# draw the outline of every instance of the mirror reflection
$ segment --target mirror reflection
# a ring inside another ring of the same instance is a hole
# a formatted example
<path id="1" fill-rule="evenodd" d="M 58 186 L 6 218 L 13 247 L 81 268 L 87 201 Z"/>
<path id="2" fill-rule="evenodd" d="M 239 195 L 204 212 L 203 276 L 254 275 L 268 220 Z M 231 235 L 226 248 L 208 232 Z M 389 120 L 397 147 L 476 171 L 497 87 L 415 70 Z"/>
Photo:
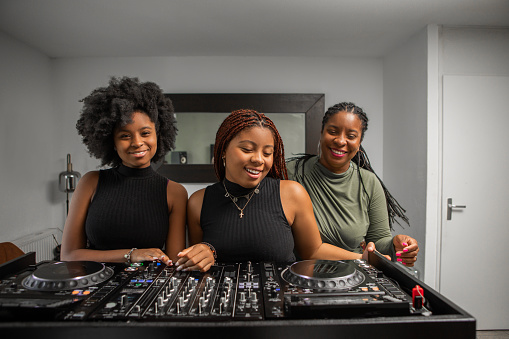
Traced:
<path id="1" fill-rule="evenodd" d="M 223 120 L 231 113 L 229 112 L 221 113 L 199 112 L 187 113 L 176 113 L 178 132 L 175 145 L 175 151 L 169 152 L 164 161 L 169 164 L 212 164 L 213 149 L 216 133 Z M 278 129 L 284 144 L 286 159 L 300 153 L 305 153 L 305 136 L 306 118 L 305 113 L 263 113 L 272 120 Z"/>
<path id="2" fill-rule="evenodd" d="M 156 165 L 157 170 L 160 174 L 180 183 L 211 183 L 217 181 L 211 160 L 211 148 L 215 140 L 215 135 L 220 125 L 226 116 L 236 109 L 248 108 L 266 114 L 276 125 L 284 143 L 286 158 L 298 153 L 315 153 L 319 139 L 319 134 L 324 108 L 324 94 L 316 93 L 189 93 L 176 94 L 166 94 L 172 101 L 175 108 L 178 132 L 175 151 L 166 156 L 163 162 Z"/>

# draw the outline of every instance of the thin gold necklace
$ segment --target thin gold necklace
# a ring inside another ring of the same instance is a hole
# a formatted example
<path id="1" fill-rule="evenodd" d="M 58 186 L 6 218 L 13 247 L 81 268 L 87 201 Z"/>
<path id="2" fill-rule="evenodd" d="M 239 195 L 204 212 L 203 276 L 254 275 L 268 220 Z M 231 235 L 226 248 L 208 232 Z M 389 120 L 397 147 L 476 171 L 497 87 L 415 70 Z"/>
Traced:
<path id="1" fill-rule="evenodd" d="M 223 185 L 226 191 L 225 196 L 226 197 L 230 198 L 231 200 L 240 212 L 239 215 L 241 219 L 244 215 L 243 211 L 246 207 L 254 195 L 259 193 L 259 187 L 261 182 L 259 183 L 253 191 L 246 195 L 238 197 L 236 197 L 230 194 L 227 189 L 225 183 L 224 179 L 223 181 Z M 237 204 L 237 202 L 240 197 L 244 197 L 247 198 L 247 201 L 243 208 L 240 208 Z"/>

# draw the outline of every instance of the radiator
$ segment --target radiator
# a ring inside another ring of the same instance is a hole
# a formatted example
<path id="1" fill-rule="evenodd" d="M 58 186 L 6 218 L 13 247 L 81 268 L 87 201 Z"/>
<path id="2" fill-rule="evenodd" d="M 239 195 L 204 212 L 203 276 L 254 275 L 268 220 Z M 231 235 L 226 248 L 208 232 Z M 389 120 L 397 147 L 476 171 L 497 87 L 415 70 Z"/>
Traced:
<path id="1" fill-rule="evenodd" d="M 55 247 L 61 243 L 62 231 L 57 228 L 49 228 L 49 229 L 31 234 L 27 235 L 12 241 L 15 245 L 19 247 L 24 253 L 32 252 L 36 252 L 36 262 L 47 260 L 54 260 L 55 256 L 54 251 Z"/>

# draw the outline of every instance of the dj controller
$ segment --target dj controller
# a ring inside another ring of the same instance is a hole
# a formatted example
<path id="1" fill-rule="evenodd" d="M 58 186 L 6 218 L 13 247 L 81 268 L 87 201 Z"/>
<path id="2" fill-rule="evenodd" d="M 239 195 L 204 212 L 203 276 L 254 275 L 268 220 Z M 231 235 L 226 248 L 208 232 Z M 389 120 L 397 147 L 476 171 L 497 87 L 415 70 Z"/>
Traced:
<path id="1" fill-rule="evenodd" d="M 130 266 L 105 264 L 94 262 L 49 262 L 3 278 L 0 285 L 0 314 L 2 318 L 18 314 L 51 317 L 57 320 L 74 320 L 85 321 L 98 320 L 121 321 L 131 320 L 164 321 L 193 319 L 212 320 L 253 320 L 295 318 L 377 316 L 421 314 L 428 312 L 420 301 L 416 308 L 411 297 L 380 271 L 362 260 L 342 261 L 308 260 L 287 265 L 268 262 L 256 263 L 218 264 L 205 273 L 177 271 L 174 267 L 155 262 L 135 264 Z"/>
<path id="2" fill-rule="evenodd" d="M 475 319 L 422 282 L 409 274 L 407 270 L 377 254 L 370 254 L 369 263 L 362 260 L 331 261 L 325 260 L 308 260 L 291 263 L 259 262 L 231 263 L 218 263 L 206 272 L 184 272 L 157 262 L 148 262 L 130 265 L 79 261 L 64 262 L 58 261 L 35 262 L 35 253 L 30 253 L 20 258 L 0 266 L 0 333 L 16 335 L 33 336 L 47 335 L 53 338 L 110 338 L 118 336 L 125 338 L 137 338 L 141 336 L 178 338 L 204 334 L 249 338 L 269 337 L 288 338 L 307 338 L 318 335 L 322 338 L 336 338 L 339 331 L 345 336 L 357 336 L 359 332 L 380 337 L 380 333 L 390 333 L 394 330 L 405 331 L 415 338 L 423 337 L 429 332 L 475 338 Z"/>

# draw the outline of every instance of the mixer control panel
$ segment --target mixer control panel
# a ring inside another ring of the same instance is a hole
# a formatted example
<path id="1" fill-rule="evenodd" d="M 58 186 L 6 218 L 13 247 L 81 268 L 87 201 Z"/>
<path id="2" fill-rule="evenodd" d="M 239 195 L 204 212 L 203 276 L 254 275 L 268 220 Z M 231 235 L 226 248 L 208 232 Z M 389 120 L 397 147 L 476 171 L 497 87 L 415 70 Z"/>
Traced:
<path id="1" fill-rule="evenodd" d="M 171 321 L 201 320 L 214 321 L 280 319 L 326 317 L 337 318 L 368 315 L 411 315 L 410 297 L 384 276 L 382 272 L 362 261 L 342 261 L 308 260 L 289 265 L 269 262 L 218 264 L 206 272 L 184 272 L 157 262 L 134 264 L 130 266 L 84 262 L 50 262 L 3 278 L 0 282 L 0 318 L 2 312 L 10 314 L 45 314 L 54 320 L 71 321 Z M 77 277 L 68 274 L 72 272 L 79 272 Z"/>

